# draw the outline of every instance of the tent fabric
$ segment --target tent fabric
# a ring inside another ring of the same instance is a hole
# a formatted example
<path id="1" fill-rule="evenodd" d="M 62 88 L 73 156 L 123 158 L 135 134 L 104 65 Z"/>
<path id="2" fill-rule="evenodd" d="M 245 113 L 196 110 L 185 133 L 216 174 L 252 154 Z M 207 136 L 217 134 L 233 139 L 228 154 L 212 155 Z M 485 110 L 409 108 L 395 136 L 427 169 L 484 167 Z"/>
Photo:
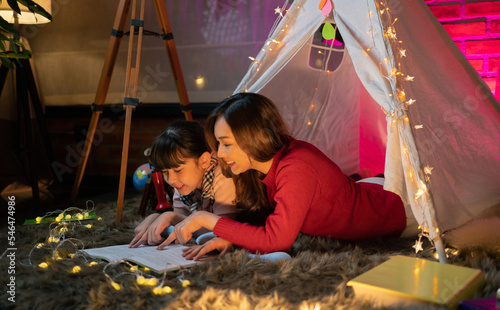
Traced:
<path id="1" fill-rule="evenodd" d="M 341 167 L 345 173 L 352 173 L 364 168 L 377 169 L 381 157 L 385 156 L 384 172 L 386 177 L 385 188 L 399 194 L 405 203 L 410 205 L 417 221 L 429 234 L 431 239 L 437 239 L 443 231 L 455 228 L 499 205 L 500 201 L 500 174 L 493 171 L 500 171 L 500 146 L 498 142 L 500 122 L 499 105 L 489 90 L 423 2 L 406 0 L 395 2 L 389 9 L 384 2 L 364 1 L 334 0 L 333 19 L 345 43 L 346 51 L 340 65 L 335 71 L 317 70 L 309 66 L 312 36 L 325 20 L 315 0 L 295 0 L 264 46 L 235 91 L 259 92 L 269 97 L 276 103 L 296 138 L 308 141 L 316 145 Z M 395 33 L 394 39 L 383 37 Z"/>

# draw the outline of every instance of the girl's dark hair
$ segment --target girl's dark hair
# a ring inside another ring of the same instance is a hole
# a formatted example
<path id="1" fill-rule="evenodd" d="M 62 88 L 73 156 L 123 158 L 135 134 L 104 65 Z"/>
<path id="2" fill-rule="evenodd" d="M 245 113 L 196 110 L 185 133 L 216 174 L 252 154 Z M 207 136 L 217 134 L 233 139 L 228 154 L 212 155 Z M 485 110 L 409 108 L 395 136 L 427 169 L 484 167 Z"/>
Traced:
<path id="1" fill-rule="evenodd" d="M 239 93 L 225 99 L 212 111 L 207 120 L 205 128 L 207 142 L 213 151 L 217 153 L 218 143 L 214 134 L 214 126 L 217 119 L 222 116 L 229 126 L 239 147 L 254 160 L 261 162 L 270 161 L 288 141 L 288 130 L 277 108 L 271 100 L 259 94 L 253 93 Z M 233 177 L 236 188 L 236 200 L 238 207 L 250 211 L 255 211 L 269 206 L 265 185 L 261 181 L 264 175 L 256 170 L 252 169 L 238 175 L 233 175 L 225 163 L 220 162 L 226 174 Z"/>
<path id="2" fill-rule="evenodd" d="M 199 123 L 192 121 L 176 120 L 166 127 L 162 133 L 153 141 L 150 150 L 149 160 L 156 170 L 161 170 L 175 168 L 179 167 L 188 158 L 198 159 L 204 152 L 210 152 L 205 139 L 203 127 Z"/>

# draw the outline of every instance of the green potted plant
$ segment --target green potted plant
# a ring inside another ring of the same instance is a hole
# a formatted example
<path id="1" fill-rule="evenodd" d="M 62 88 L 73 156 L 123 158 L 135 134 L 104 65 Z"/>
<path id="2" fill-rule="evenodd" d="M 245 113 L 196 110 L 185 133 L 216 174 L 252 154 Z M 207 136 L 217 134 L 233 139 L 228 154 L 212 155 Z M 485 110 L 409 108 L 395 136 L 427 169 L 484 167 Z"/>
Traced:
<path id="1" fill-rule="evenodd" d="M 16 28 L 2 17 L 0 15 L 0 66 L 5 66 L 11 68 L 13 67 L 13 61 L 16 59 L 27 59 L 31 57 L 31 51 L 26 49 L 19 39 L 19 33 Z M 30 12 L 38 14 L 52 21 L 52 16 L 42 7 L 34 1 L 30 0 L 0 0 L 0 4 L 7 3 L 16 14 L 21 14 L 21 10 L 19 4 L 27 7 Z"/>

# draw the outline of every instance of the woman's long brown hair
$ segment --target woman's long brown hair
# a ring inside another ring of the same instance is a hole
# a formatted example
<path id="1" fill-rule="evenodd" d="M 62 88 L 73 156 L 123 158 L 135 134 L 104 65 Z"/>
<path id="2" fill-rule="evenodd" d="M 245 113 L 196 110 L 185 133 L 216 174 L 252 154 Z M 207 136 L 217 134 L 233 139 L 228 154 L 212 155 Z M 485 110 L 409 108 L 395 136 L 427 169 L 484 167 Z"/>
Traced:
<path id="1" fill-rule="evenodd" d="M 207 143 L 215 153 L 218 149 L 218 142 L 214 134 L 214 125 L 219 117 L 223 117 L 231 129 L 237 144 L 253 160 L 263 162 L 271 160 L 288 141 L 288 130 L 279 112 L 273 102 L 264 96 L 253 93 L 238 93 L 224 100 L 212 111 L 207 120 L 205 130 Z M 261 181 L 264 176 L 261 172 L 252 169 L 238 175 L 233 175 L 225 163 L 221 163 L 223 170 L 227 176 L 231 176 L 234 180 L 236 189 L 236 200 L 238 208 L 253 212 L 269 206 L 265 185 Z"/>

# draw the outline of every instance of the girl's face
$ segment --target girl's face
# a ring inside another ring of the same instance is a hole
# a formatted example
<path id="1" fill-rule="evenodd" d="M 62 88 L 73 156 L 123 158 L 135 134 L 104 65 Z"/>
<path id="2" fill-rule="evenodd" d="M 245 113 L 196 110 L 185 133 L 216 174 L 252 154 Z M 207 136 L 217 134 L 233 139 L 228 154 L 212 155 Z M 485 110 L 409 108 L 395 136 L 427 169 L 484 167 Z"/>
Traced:
<path id="1" fill-rule="evenodd" d="M 254 161 L 250 159 L 249 155 L 242 150 L 236 142 L 231 129 L 223 117 L 219 117 L 216 121 L 214 127 L 214 134 L 216 138 L 219 143 L 218 148 L 218 157 L 226 162 L 230 168 L 233 174 L 239 174 L 244 172 L 250 169 L 254 169 L 253 164 Z"/>
<path id="2" fill-rule="evenodd" d="M 166 169 L 162 170 L 163 175 L 166 182 L 170 185 L 178 190 L 181 195 L 187 195 L 197 188 L 201 190 L 203 176 L 205 171 L 201 162 L 200 162 L 203 156 L 198 159 L 189 158 L 184 161 L 184 164 L 178 165 L 180 166 L 176 168 Z"/>

